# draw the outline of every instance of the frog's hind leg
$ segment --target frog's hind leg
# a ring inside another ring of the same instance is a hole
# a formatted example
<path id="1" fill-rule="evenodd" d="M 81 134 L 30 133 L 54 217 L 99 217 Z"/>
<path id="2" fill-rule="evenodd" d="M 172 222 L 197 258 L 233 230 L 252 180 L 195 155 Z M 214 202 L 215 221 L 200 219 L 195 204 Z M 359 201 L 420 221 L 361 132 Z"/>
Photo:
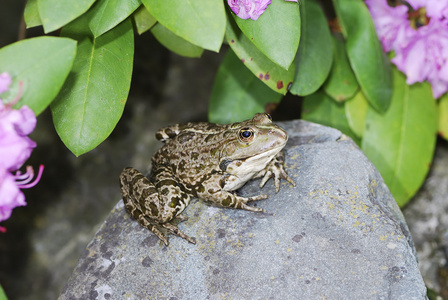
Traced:
<path id="1" fill-rule="evenodd" d="M 123 198 L 126 209 L 137 222 L 142 226 L 150 230 L 155 234 L 168 246 L 168 242 L 160 228 L 165 228 L 170 232 L 177 235 L 194 244 L 195 240 L 182 232 L 174 225 L 170 223 L 173 219 L 177 219 L 181 222 L 188 218 L 180 215 L 190 201 L 190 197 L 173 178 L 170 172 L 163 167 L 153 168 L 152 177 L 151 181 L 138 171 L 132 168 L 128 168 L 123 171 L 120 179 Z"/>
<path id="2" fill-rule="evenodd" d="M 175 218 L 181 222 L 186 221 L 188 217 L 181 215 L 182 212 L 190 202 L 190 195 L 185 191 L 183 186 L 173 179 L 171 172 L 160 165 L 158 168 L 153 169 L 153 174 L 152 180 L 156 183 L 155 187 L 157 190 L 160 202 L 164 206 L 160 208 L 162 210 L 159 215 L 159 219 L 160 225 L 172 233 L 184 239 L 193 244 L 197 244 L 195 239 L 183 233 L 177 226 L 170 223 L 169 221 Z M 169 215 L 169 220 L 165 217 Z"/>
<path id="3" fill-rule="evenodd" d="M 126 198 L 128 197 L 123 197 L 124 203 L 125 203 L 125 207 L 128 212 L 138 223 L 140 225 L 145 228 L 150 229 L 148 230 L 152 231 L 167 247 L 169 244 L 164 234 L 159 230 L 158 226 L 150 222 L 138 208 L 134 205 L 129 206 L 127 203 L 130 200 Z"/>

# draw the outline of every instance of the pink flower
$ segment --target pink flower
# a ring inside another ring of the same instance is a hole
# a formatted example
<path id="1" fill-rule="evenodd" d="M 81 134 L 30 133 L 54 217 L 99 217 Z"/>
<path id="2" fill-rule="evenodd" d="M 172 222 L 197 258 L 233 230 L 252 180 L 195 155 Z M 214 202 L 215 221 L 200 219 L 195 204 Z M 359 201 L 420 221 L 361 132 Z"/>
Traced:
<path id="1" fill-rule="evenodd" d="M 9 218 L 11 214 L 13 208 L 26 205 L 24 193 L 19 189 L 30 188 L 37 184 L 41 177 L 43 172 L 44 167 L 42 164 L 39 168 L 39 172 L 36 178 L 33 182 L 29 182 L 34 178 L 34 171 L 32 167 L 28 166 L 26 174 L 22 174 L 18 170 L 15 175 L 12 174 L 7 170 L 0 165 L 0 222 L 5 220 Z"/>
<path id="2" fill-rule="evenodd" d="M 33 111 L 26 106 L 22 106 L 19 110 L 12 109 L 13 105 L 18 102 L 20 95 L 11 102 L 5 105 L 0 98 L 0 222 L 9 218 L 14 207 L 26 205 L 25 198 L 20 189 L 33 187 L 40 180 L 43 170 L 43 164 L 39 168 L 39 172 L 33 183 L 34 171 L 32 167 L 28 166 L 25 175 L 18 170 L 25 162 L 31 154 L 32 150 L 37 144 L 27 136 L 34 130 L 36 123 L 36 117 Z M 12 80 L 7 72 L 0 74 L 0 93 L 7 91 Z M 0 232 L 6 232 L 5 228 L 0 226 Z M 20 92 L 21 94 L 21 85 L 19 82 Z"/>
<path id="3" fill-rule="evenodd" d="M 417 35 L 411 40 L 407 46 L 396 51 L 396 55 L 392 60 L 399 70 L 403 72 L 407 75 L 407 85 L 426 80 L 431 83 L 433 95 L 436 99 L 448 90 L 448 27 L 436 18 L 432 18 L 428 25 L 420 27 L 417 31 Z"/>
<path id="4" fill-rule="evenodd" d="M 33 131 L 36 124 L 36 118 L 34 112 L 26 106 L 24 106 L 19 110 L 15 110 L 8 106 L 4 106 L 0 100 L 0 165 L 11 171 L 19 169 L 31 154 L 32 150 L 37 145 L 27 135 Z"/>
<path id="5" fill-rule="evenodd" d="M 267 7 L 271 2 L 271 0 L 227 0 L 228 4 L 231 9 L 239 18 L 243 19 L 247 19 L 249 18 L 253 20 L 257 20 L 261 14 L 263 14 Z"/>
<path id="6" fill-rule="evenodd" d="M 253 20 L 257 20 L 264 12 L 269 4 L 271 4 L 271 0 L 227 0 L 228 4 L 231 9 L 239 18 L 243 19 L 247 19 L 249 18 Z M 284 0 L 290 2 L 298 2 L 298 0 Z"/>
<path id="7" fill-rule="evenodd" d="M 11 214 L 13 208 L 26 205 L 25 197 L 16 184 L 14 176 L 4 168 L 0 166 L 0 218 L 0 222 L 5 220 L 9 218 Z"/>
<path id="8" fill-rule="evenodd" d="M 434 98 L 438 98 L 448 90 L 448 0 L 407 0 L 413 11 L 408 12 L 408 7 L 404 5 L 400 5 L 395 7 L 389 7 L 386 0 L 365 0 L 370 10 L 379 38 L 383 45 L 385 51 L 395 50 L 395 56 L 392 60 L 399 70 L 406 74 L 408 85 L 426 80 L 431 84 Z M 409 19 L 412 19 L 413 28 Z"/>
<path id="9" fill-rule="evenodd" d="M 366 0 L 365 4 L 369 7 L 377 33 L 379 38 L 382 43 L 384 51 L 388 52 L 392 50 L 406 45 L 408 41 L 416 32 L 409 26 L 409 22 L 407 14 L 407 7 L 403 5 L 395 7 L 391 7 L 388 5 L 386 0 Z"/>
<path id="10" fill-rule="evenodd" d="M 407 2 L 410 4 L 413 9 L 417 11 L 417 10 L 421 8 L 425 8 L 426 14 L 429 18 L 435 18 L 440 20 L 443 22 L 447 23 L 448 21 L 448 1 L 444 0 L 408 0 Z"/>

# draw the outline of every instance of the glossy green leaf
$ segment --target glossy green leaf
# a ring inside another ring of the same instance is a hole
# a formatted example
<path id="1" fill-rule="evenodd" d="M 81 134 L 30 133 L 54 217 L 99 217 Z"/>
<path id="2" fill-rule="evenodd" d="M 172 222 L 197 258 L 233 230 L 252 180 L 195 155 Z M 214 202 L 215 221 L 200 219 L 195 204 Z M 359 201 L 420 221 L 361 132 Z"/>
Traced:
<path id="1" fill-rule="evenodd" d="M 359 140 L 352 131 L 347 120 L 343 103 L 336 102 L 327 95 L 321 90 L 320 90 L 315 93 L 305 97 L 303 102 L 302 119 L 338 129 L 345 134 L 353 139 L 357 143 L 359 144 Z"/>
<path id="2" fill-rule="evenodd" d="M 152 27 L 151 31 L 157 40 L 168 49 L 177 54 L 182 56 L 189 57 L 199 57 L 203 54 L 204 49 L 193 44 L 192 44 L 176 35 L 161 24 L 157 23 L 156 25 Z"/>
<path id="3" fill-rule="evenodd" d="M 448 93 L 447 93 L 440 98 L 439 97 L 438 104 L 438 118 L 439 122 L 438 127 L 439 135 L 445 139 L 446 140 L 448 140 Z"/>
<path id="4" fill-rule="evenodd" d="M 167 0 L 143 0 L 143 2 L 150 12 L 160 23 L 171 31 L 176 35 L 189 42 L 202 48 L 218 52 L 223 41 L 226 23 L 224 6 L 224 2 L 220 0 L 201 0 L 189 1 Z"/>
<path id="5" fill-rule="evenodd" d="M 234 52 L 252 73 L 256 76 L 269 87 L 276 92 L 285 95 L 289 87 L 293 80 L 295 68 L 293 64 L 290 69 L 286 70 L 271 61 L 259 50 L 255 46 L 239 29 L 234 21 L 232 17 L 228 17 L 225 37 L 228 43 Z"/>
<path id="6" fill-rule="evenodd" d="M 0 300 L 6 300 L 8 299 L 5 292 L 4 291 L 4 290 L 0 284 Z"/>
<path id="7" fill-rule="evenodd" d="M 48 33 L 60 28 L 78 17 L 87 11 L 96 0 L 80 0 L 72 1 L 50 0 L 37 0 L 37 2 L 40 18 L 42 22 L 44 29 L 45 33 Z"/>
<path id="8" fill-rule="evenodd" d="M 380 114 L 369 106 L 366 118 L 366 125 L 363 136 L 362 149 L 366 155 L 370 159 L 380 172 L 386 183 L 400 206 L 405 205 L 416 192 L 423 183 L 432 161 L 436 141 L 437 119 L 437 112 L 429 84 L 425 83 L 408 86 L 405 81 L 405 76 L 394 68 L 393 72 L 394 90 L 390 106 L 385 114 Z"/>
<path id="9" fill-rule="evenodd" d="M 236 16 L 233 12 L 231 13 L 242 32 L 251 40 L 258 49 L 272 61 L 285 69 L 289 69 L 295 57 L 299 45 L 300 35 L 300 28 L 301 24 L 300 19 L 299 5 L 295 2 L 281 1 L 276 1 L 271 2 L 263 14 L 256 20 L 248 19 L 244 20 Z"/>
<path id="10" fill-rule="evenodd" d="M 149 12 L 144 5 L 141 5 L 133 14 L 136 27 L 138 34 L 140 35 L 147 31 L 148 30 L 157 23 L 157 21 Z"/>
<path id="11" fill-rule="evenodd" d="M 37 0 L 28 0 L 25 7 L 24 14 L 24 19 L 26 24 L 26 28 L 30 28 L 42 25 L 42 23 L 39 15 L 37 3 Z"/>
<path id="12" fill-rule="evenodd" d="M 339 20 L 346 32 L 347 44 L 346 42 L 347 53 L 350 63 L 360 86 L 371 105 L 380 112 L 385 112 L 389 106 L 392 93 L 392 80 L 390 64 L 388 59 L 383 51 L 377 36 L 373 22 L 366 6 L 362 0 L 333 0 Z"/>
<path id="13" fill-rule="evenodd" d="M 367 110 L 369 105 L 362 91 L 358 91 L 353 98 L 350 99 L 345 102 L 345 111 L 348 122 L 351 129 L 357 137 L 362 138 L 365 125 L 365 121 Z"/>
<path id="14" fill-rule="evenodd" d="M 303 96 L 309 95 L 319 89 L 325 81 L 330 71 L 333 61 L 333 45 L 328 24 L 325 16 L 319 4 L 314 0 L 308 0 L 303 2 L 300 8 L 301 30 L 301 35 L 299 47 L 295 59 L 295 78 L 290 90 L 292 94 Z"/>
<path id="15" fill-rule="evenodd" d="M 334 49 L 334 59 L 332 68 L 329 76 L 323 87 L 326 93 L 334 99 L 338 101 L 344 101 L 349 98 L 353 97 L 359 87 L 358 83 L 348 60 L 348 59 L 344 42 L 340 39 L 336 37 L 333 37 Z"/>
<path id="16" fill-rule="evenodd" d="M 278 103 L 283 96 L 273 91 L 264 84 L 248 70 L 230 48 L 224 58 L 219 68 L 215 81 L 210 99 L 209 108 L 209 121 L 216 123 L 226 123 L 239 121 L 252 118 L 255 113 L 260 112 L 264 112 L 266 104 L 271 103 Z"/>
<path id="17" fill-rule="evenodd" d="M 38 115 L 52 102 L 60 90 L 71 69 L 76 53 L 76 41 L 67 38 L 49 37 L 38 37 L 17 42 L 0 49 L 0 68 L 1 72 L 8 72 L 13 80 L 10 91 L 2 94 L 2 99 L 6 102 L 12 101 L 19 93 L 18 83 L 23 82 L 23 92 L 20 100 L 14 107 L 20 107 L 23 105 L 27 105 Z"/>
<path id="18" fill-rule="evenodd" d="M 124 20 L 136 10 L 141 4 L 141 0 L 97 0 L 94 6 L 92 7 L 91 18 L 89 25 L 94 37 L 98 37 L 116 26 Z"/>
<path id="19" fill-rule="evenodd" d="M 134 45 L 132 24 L 130 20 L 125 21 L 98 38 L 94 38 L 88 26 L 88 17 L 82 17 L 63 28 L 61 35 L 78 40 L 78 54 L 74 63 L 72 71 L 57 98 L 51 106 L 55 127 L 64 144 L 77 156 L 90 151 L 107 138 L 116 125 L 122 114 L 127 98 L 130 86 L 133 62 L 133 45 Z"/>

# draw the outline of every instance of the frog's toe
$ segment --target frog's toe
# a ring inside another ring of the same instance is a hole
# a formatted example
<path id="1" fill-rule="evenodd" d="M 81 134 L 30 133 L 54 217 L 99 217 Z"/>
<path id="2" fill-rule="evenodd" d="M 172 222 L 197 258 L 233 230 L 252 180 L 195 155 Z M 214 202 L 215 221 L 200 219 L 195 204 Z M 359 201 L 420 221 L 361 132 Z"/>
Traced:
<path id="1" fill-rule="evenodd" d="M 168 241 L 165 236 L 159 229 L 156 225 L 152 224 L 150 225 L 145 227 L 152 231 L 167 247 L 169 245 Z"/>
<path id="2" fill-rule="evenodd" d="M 268 170 L 264 175 L 260 183 L 259 187 L 262 188 L 266 183 L 272 176 L 273 175 L 272 171 Z"/>
<path id="3" fill-rule="evenodd" d="M 260 195 L 251 197 L 241 197 L 237 196 L 240 205 L 235 208 L 238 208 L 250 211 L 258 212 L 263 211 L 263 209 L 247 205 L 247 202 L 254 201 L 256 201 L 269 198 L 267 197 L 269 196 L 262 194 L 264 195 Z"/>
<path id="4" fill-rule="evenodd" d="M 184 215 L 178 215 L 174 218 L 180 221 L 181 222 L 187 221 L 188 219 L 188 217 Z"/>
<path id="5" fill-rule="evenodd" d="M 163 223 L 165 224 L 161 224 L 161 225 L 172 233 L 184 239 L 193 244 L 196 244 L 196 242 L 195 238 L 190 237 L 184 233 L 174 225 L 170 223 Z"/>
<path id="6" fill-rule="evenodd" d="M 246 204 L 242 203 L 240 208 L 246 210 L 256 212 L 260 212 L 264 210 L 261 208 L 250 206 Z"/>
<path id="7" fill-rule="evenodd" d="M 245 202 L 256 201 L 266 199 L 268 198 L 268 195 L 264 194 L 260 195 L 251 197 L 244 198 Z"/>

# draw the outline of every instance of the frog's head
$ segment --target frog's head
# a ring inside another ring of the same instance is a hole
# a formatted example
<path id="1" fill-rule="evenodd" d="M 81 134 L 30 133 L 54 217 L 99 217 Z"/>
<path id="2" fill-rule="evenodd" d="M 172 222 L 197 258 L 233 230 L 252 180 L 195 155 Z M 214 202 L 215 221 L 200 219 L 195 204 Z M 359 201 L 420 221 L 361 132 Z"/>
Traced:
<path id="1" fill-rule="evenodd" d="M 252 119 L 230 125 L 224 136 L 228 136 L 228 141 L 221 150 L 219 164 L 219 168 L 227 173 L 237 176 L 245 176 L 256 173 L 264 169 L 277 153 L 285 146 L 288 139 L 287 133 L 283 129 L 272 123 L 271 117 L 265 113 L 257 113 Z"/>

